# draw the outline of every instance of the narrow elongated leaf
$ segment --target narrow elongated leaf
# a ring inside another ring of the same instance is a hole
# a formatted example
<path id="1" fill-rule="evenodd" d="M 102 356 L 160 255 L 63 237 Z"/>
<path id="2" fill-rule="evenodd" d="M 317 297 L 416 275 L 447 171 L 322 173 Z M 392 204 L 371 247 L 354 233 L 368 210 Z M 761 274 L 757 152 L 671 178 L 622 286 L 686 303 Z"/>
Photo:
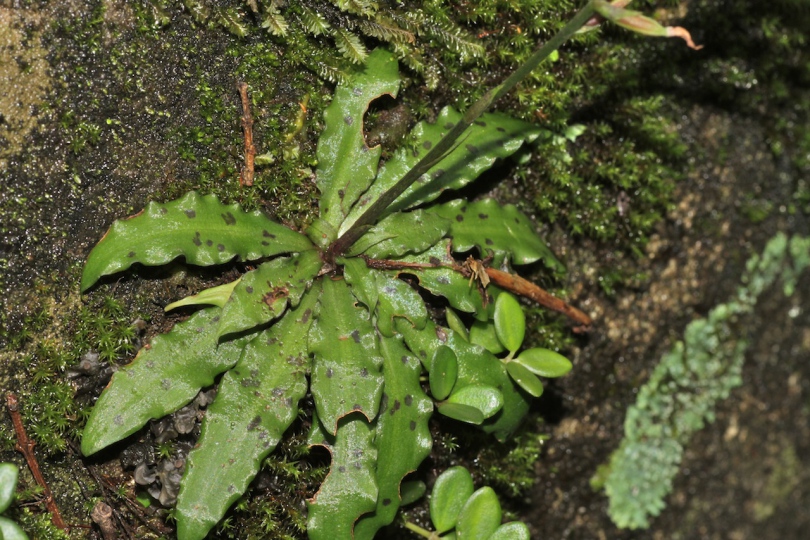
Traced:
<path id="1" fill-rule="evenodd" d="M 409 212 L 393 214 L 385 218 L 367 233 L 384 238 L 364 251 L 368 257 L 379 259 L 397 258 L 409 253 L 419 253 L 436 244 L 450 230 L 450 221 L 438 215 L 420 210 Z"/>
<path id="2" fill-rule="evenodd" d="M 309 286 L 323 264 L 317 251 L 309 251 L 292 257 L 275 259 L 262 264 L 258 268 L 243 275 L 223 308 L 218 333 L 219 337 L 250 329 L 270 321 L 282 313 L 289 303 L 295 306 L 303 293 Z"/>
<path id="3" fill-rule="evenodd" d="M 381 339 L 381 349 L 383 353 L 385 380 L 383 399 L 376 425 L 376 434 L 374 444 L 378 450 L 377 455 L 376 474 L 379 490 L 375 512 L 360 518 L 354 529 L 354 540 L 371 540 L 380 528 L 393 522 L 400 504 L 400 484 L 405 475 L 416 470 L 430 452 L 433 443 L 427 423 L 433 411 L 433 401 L 422 391 L 419 379 L 422 368 L 420 361 L 407 350 L 398 338 Z"/>
<path id="4" fill-rule="evenodd" d="M 310 361 L 307 352 L 307 338 L 319 292 L 318 287 L 306 294 L 296 309 L 288 311 L 276 324 L 258 334 L 246 347 L 238 363 L 222 377 L 214 403 L 207 410 L 198 444 L 190 453 L 177 504 L 178 537 L 187 540 L 202 539 L 222 518 L 227 510 L 244 492 L 259 470 L 262 460 L 275 448 L 283 433 L 297 416 L 299 400 L 305 395 L 307 388 L 306 376 Z"/>
<path id="5" fill-rule="evenodd" d="M 283 253 L 298 252 L 314 249 L 312 243 L 303 235 L 272 221 L 259 212 L 246 213 L 237 205 L 223 205 L 213 195 L 201 196 L 193 191 L 179 199 L 165 204 L 152 202 L 139 214 L 125 220 L 117 220 L 90 253 L 83 273 L 81 287 L 84 292 L 101 277 L 128 269 L 134 262 L 149 266 L 165 264 L 181 256 L 190 264 L 205 266 L 226 263 L 237 257 L 243 260 L 254 260 Z"/>
<path id="6" fill-rule="evenodd" d="M 440 346 L 433 355 L 429 372 L 429 384 L 433 398 L 437 400 L 444 400 L 451 392 L 456 382 L 458 374 L 458 361 L 453 350 L 445 346 Z"/>
<path id="7" fill-rule="evenodd" d="M 239 282 L 241 278 L 228 283 L 206 289 L 197 294 L 183 298 L 165 306 L 164 311 L 168 312 L 179 307 L 198 305 L 213 305 L 219 307 L 223 307 L 232 294 L 233 290 Z"/>
<path id="8" fill-rule="evenodd" d="M 457 522 L 459 513 L 475 490 L 471 473 L 463 466 L 454 466 L 444 471 L 436 480 L 430 498 L 430 516 L 437 533 L 441 534 L 454 528 Z"/>
<path id="9" fill-rule="evenodd" d="M 527 392 L 534 397 L 539 397 L 542 395 L 544 388 L 542 382 L 528 369 L 521 364 L 513 361 L 511 361 L 506 364 L 506 369 L 509 374 L 516 383 Z"/>
<path id="10" fill-rule="evenodd" d="M 393 322 L 395 317 L 402 317 L 418 328 L 423 328 L 427 318 L 427 312 L 424 301 L 414 289 L 402 281 L 386 273 L 368 268 L 363 260 L 355 258 L 345 260 L 344 273 L 346 279 L 352 286 L 352 293 L 372 311 L 377 313 L 377 327 L 384 336 L 389 337 L 394 335 Z"/>
<path id="11" fill-rule="evenodd" d="M 458 540 L 487 540 L 497 529 L 501 523 L 502 513 L 497 496 L 492 488 L 487 486 L 479 489 L 473 493 L 459 513 L 456 529 L 456 536 Z"/>
<path id="12" fill-rule="evenodd" d="M 446 189 L 459 189 L 475 179 L 498 159 L 511 155 L 526 141 L 534 141 L 543 131 L 535 126 L 497 113 L 483 114 L 467 131 L 460 144 L 435 165 L 430 171 L 407 190 L 389 208 L 389 213 L 400 211 L 435 199 Z M 410 144 L 398 150 L 380 171 L 376 180 L 355 206 L 341 228 L 341 234 L 361 215 L 365 208 L 392 186 L 460 120 L 462 114 L 448 107 L 442 110 L 435 124 L 420 122 L 414 128 L 410 137 Z"/>
<path id="13" fill-rule="evenodd" d="M 311 329 L 309 339 L 309 352 L 314 353 L 311 388 L 319 418 L 328 432 L 334 433 L 339 418 L 356 411 L 362 413 L 369 421 L 376 418 L 382 393 L 383 377 L 380 371 L 383 360 L 378 351 L 376 333 L 370 321 L 368 312 L 363 308 L 354 306 L 354 297 L 345 281 L 325 279 L 323 283 L 323 290 L 318 309 L 318 317 Z"/>
<path id="14" fill-rule="evenodd" d="M 376 175 L 381 151 L 380 147 L 367 148 L 363 134 L 364 115 L 371 101 L 385 94 L 396 96 L 399 86 L 398 66 L 394 57 L 382 49 L 375 49 L 368 57 L 363 71 L 351 77 L 348 83 L 337 86 L 332 102 L 324 113 L 325 128 L 320 137 L 317 152 L 318 161 L 317 184 L 322 194 L 319 203 L 320 217 L 337 230 L 357 199 L 368 187 Z"/>
<path id="15" fill-rule="evenodd" d="M 423 330 L 418 330 L 400 319 L 395 322 L 396 330 L 403 335 L 407 346 L 425 363 L 435 352 L 438 347 L 444 345 L 452 349 L 457 356 L 459 368 L 457 384 L 459 388 L 470 385 L 482 385 L 497 388 L 503 396 L 503 407 L 494 415 L 485 421 L 481 428 L 486 432 L 494 434 L 501 441 L 506 440 L 517 427 L 528 410 L 529 404 L 528 397 L 513 384 L 501 361 L 481 347 L 467 342 L 453 331 L 436 325 L 429 320 Z"/>
<path id="16" fill-rule="evenodd" d="M 332 459 L 329 474 L 312 500 L 308 501 L 307 533 L 310 540 L 326 540 L 351 539 L 354 524 L 361 515 L 374 511 L 377 505 L 378 489 L 376 478 L 376 466 L 377 450 L 372 443 L 376 432 L 361 414 L 353 413 L 341 419 L 334 439 L 326 433 L 327 426 L 320 425 L 317 439 L 311 439 L 313 445 L 322 445 L 331 453 Z"/>
<path id="17" fill-rule="evenodd" d="M 175 326 L 169 333 L 157 336 L 148 347 L 143 348 L 132 363 L 117 371 L 93 408 L 82 437 L 82 453 L 87 456 L 134 433 L 151 419 L 160 418 L 184 406 L 194 398 L 200 389 L 213 383 L 216 376 L 236 364 L 246 343 L 244 338 L 218 343 L 216 332 L 221 308 L 211 307 L 197 312 L 188 320 Z"/>
<path id="18" fill-rule="evenodd" d="M 454 252 L 465 252 L 477 247 L 482 257 L 489 255 L 494 256 L 493 265 L 499 267 L 505 255 L 514 264 L 526 264 L 540 260 L 556 271 L 564 271 L 563 266 L 539 237 L 528 218 L 513 205 L 502 205 L 492 198 L 473 202 L 458 200 L 430 207 L 426 212 L 433 212 L 449 220 L 451 224 L 450 234 Z"/>

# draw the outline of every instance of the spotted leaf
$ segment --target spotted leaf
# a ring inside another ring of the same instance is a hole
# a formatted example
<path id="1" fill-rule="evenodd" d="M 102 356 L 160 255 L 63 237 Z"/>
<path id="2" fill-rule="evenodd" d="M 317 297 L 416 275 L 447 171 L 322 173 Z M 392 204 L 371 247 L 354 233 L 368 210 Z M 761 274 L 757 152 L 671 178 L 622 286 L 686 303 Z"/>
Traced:
<path id="1" fill-rule="evenodd" d="M 81 448 L 84 455 L 90 455 L 132 434 L 152 419 L 160 418 L 175 411 L 190 402 L 203 387 L 213 384 L 215 377 L 235 365 L 247 341 L 243 338 L 219 343 L 216 334 L 221 308 L 211 307 L 197 312 L 188 320 L 175 326 L 169 333 L 157 336 L 149 346 L 143 348 L 133 362 L 117 371 L 95 405 L 83 433 Z"/>
<path id="2" fill-rule="evenodd" d="M 355 300 L 345 280 L 325 279 L 323 283 L 323 289 L 318 308 L 318 316 L 311 329 L 309 337 L 309 351 L 314 354 L 313 361 L 311 388 L 319 418 L 328 432 L 334 434 L 339 418 L 356 411 L 362 413 L 369 421 L 373 420 L 377 415 L 382 392 L 383 378 L 381 371 L 383 360 L 377 349 L 377 336 L 366 309 L 355 306 Z"/>
<path id="3" fill-rule="evenodd" d="M 363 71 L 351 77 L 348 83 L 337 86 L 331 105 L 324 112 L 325 128 L 319 139 L 318 151 L 317 185 L 321 192 L 319 204 L 321 218 L 337 229 L 357 199 L 368 187 L 376 176 L 381 150 L 379 146 L 370 148 L 366 145 L 363 133 L 364 115 L 371 101 L 385 94 L 396 96 L 399 86 L 398 66 L 394 56 L 381 49 L 376 49 L 368 58 Z"/>
<path id="4" fill-rule="evenodd" d="M 246 213 L 237 205 L 224 205 L 212 195 L 201 196 L 194 191 L 179 199 L 165 204 L 152 202 L 140 213 L 128 219 L 116 221 L 89 255 L 82 277 L 81 290 L 86 290 L 101 277 L 125 270 L 135 263 L 151 266 L 166 264 L 182 256 L 187 263 L 205 266 L 226 263 L 237 257 L 242 260 L 254 260 L 284 253 L 299 252 L 314 249 L 313 244 L 303 235 L 272 221 L 259 212 Z"/>
<path id="5" fill-rule="evenodd" d="M 306 347 L 308 334 L 319 291 L 317 287 L 306 294 L 296 309 L 288 311 L 275 325 L 257 334 L 245 348 L 238 363 L 224 375 L 218 387 L 216 399 L 207 410 L 198 444 L 190 453 L 177 504 L 178 537 L 188 540 L 202 539 L 224 515 L 226 511 L 244 492 L 259 470 L 262 461 L 277 445 L 282 435 L 297 416 L 299 400 L 305 395 L 307 388 L 306 374 L 309 368 L 309 358 Z"/>

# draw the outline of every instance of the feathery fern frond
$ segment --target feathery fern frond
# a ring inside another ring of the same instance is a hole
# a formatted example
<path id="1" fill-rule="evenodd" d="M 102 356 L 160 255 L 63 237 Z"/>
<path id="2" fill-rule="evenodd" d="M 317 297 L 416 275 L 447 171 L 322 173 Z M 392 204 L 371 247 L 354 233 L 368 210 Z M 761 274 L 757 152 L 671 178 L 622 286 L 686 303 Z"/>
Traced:
<path id="1" fill-rule="evenodd" d="M 378 9 L 378 5 L 377 2 L 366 0 L 333 0 L 333 3 L 343 11 L 372 18 Z"/>
<path id="2" fill-rule="evenodd" d="M 382 16 L 378 15 L 374 20 L 363 20 L 359 21 L 358 26 L 364 34 L 385 41 L 395 43 L 415 43 L 415 38 L 414 34 L 397 26 L 394 22 Z"/>
<path id="3" fill-rule="evenodd" d="M 300 19 L 305 30 L 309 33 L 315 36 L 323 35 L 329 33 L 330 26 L 326 19 L 320 14 L 306 7 L 301 6 Z"/>
<path id="4" fill-rule="evenodd" d="M 270 5 L 266 11 L 264 20 L 261 25 L 262 27 L 267 29 L 271 34 L 281 36 L 287 36 L 289 25 L 285 18 L 281 14 L 275 5 Z"/>
<path id="5" fill-rule="evenodd" d="M 340 28 L 333 28 L 332 34 L 338 49 L 344 57 L 353 63 L 358 64 L 363 63 L 368 55 L 368 52 L 357 35 L 347 30 Z"/>

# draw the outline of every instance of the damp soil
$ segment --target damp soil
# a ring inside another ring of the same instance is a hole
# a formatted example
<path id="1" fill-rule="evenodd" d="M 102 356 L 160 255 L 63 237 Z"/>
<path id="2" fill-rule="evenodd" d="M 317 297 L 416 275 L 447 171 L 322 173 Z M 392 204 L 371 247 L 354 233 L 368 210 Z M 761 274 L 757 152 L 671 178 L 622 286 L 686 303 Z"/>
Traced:
<path id="1" fill-rule="evenodd" d="M 749 340 L 742 385 L 718 406 L 715 421 L 692 437 L 665 511 L 644 531 L 620 531 L 609 521 L 605 496 L 591 488 L 590 479 L 622 440 L 624 413 L 662 355 L 680 338 L 687 324 L 732 297 L 749 255 L 759 252 L 775 232 L 810 234 L 808 214 L 795 210 L 796 171 L 786 154 L 775 154 L 765 118 L 781 111 L 763 110 L 750 114 L 679 96 L 680 130 L 688 148 L 689 172 L 676 188 L 675 204 L 657 228 L 641 256 L 618 255 L 612 247 L 554 232 L 552 245 L 569 267 L 570 301 L 595 317 L 593 330 L 577 338 L 571 357 L 576 367 L 569 376 L 555 382 L 534 408 L 547 419 L 543 430 L 550 436 L 536 465 L 536 485 L 512 505 L 539 539 L 801 539 L 810 525 L 810 276 L 804 275 L 794 296 L 786 300 L 775 288 L 762 297 L 744 337 Z M 0 291 L 5 333 L 19 332 L 27 316 L 45 304 L 54 317 L 52 336 L 57 340 L 82 301 L 77 290 L 82 260 L 113 220 L 141 208 L 146 201 L 191 170 L 166 143 L 172 126 L 193 123 L 200 113 L 194 73 L 219 70 L 211 79 L 233 76 L 233 63 L 210 60 L 225 48 L 208 33 L 195 60 L 183 59 L 180 48 L 145 39 L 142 53 L 153 59 L 132 81 L 111 79 L 117 71 L 103 51 L 118 47 L 129 51 L 139 35 L 126 2 L 106 2 L 99 42 L 79 53 L 59 49 L 69 28 L 54 31 L 54 21 L 87 19 L 95 13 L 80 1 L 22 8 L 0 5 L 0 104 Z M 121 456 L 143 450 L 134 440 L 131 448 L 121 447 L 92 460 L 82 459 L 74 447 L 41 461 L 57 500 L 76 525 L 74 537 L 100 538 L 86 511 L 90 497 L 133 493 L 132 471 L 121 468 Z M 152 319 L 143 339 L 171 326 L 159 307 L 216 276 L 189 274 L 174 268 L 160 274 L 144 273 L 110 284 L 128 307 Z M 645 275 L 607 295 L 599 285 L 597 270 L 613 259 L 632 275 Z M 21 351 L 0 350 L 0 388 L 5 391 L 21 386 Z M 191 25 L 180 34 L 186 51 L 202 29 Z M 0 460 L 23 463 L 7 439 L 0 454 Z M 149 511 L 139 511 L 154 533 L 168 531 Z M 224 107 L 239 107 L 236 93 L 219 97 Z M 4 437 L 10 437 L 9 418 L 3 414 Z M 232 125 L 237 142 L 241 134 L 239 124 Z M 235 146 L 233 158 L 238 164 L 240 148 Z M 753 217 L 752 208 L 768 210 Z"/>

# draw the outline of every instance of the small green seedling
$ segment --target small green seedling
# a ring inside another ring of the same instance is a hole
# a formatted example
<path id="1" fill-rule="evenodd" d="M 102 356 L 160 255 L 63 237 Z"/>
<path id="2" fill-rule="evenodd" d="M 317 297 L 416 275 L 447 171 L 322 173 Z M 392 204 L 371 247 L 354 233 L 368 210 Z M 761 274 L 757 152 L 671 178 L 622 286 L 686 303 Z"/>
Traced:
<path id="1" fill-rule="evenodd" d="M 489 486 L 475 490 L 471 474 L 465 467 L 457 466 L 444 471 L 437 479 L 430 498 L 430 518 L 435 530 L 431 532 L 409 522 L 405 523 L 406 528 L 426 538 L 433 540 L 443 539 L 454 540 L 528 540 L 530 537 L 528 527 L 522 522 L 511 522 L 501 525 L 502 511 L 496 494 Z"/>
<path id="2" fill-rule="evenodd" d="M 0 514 L 4 513 L 11 505 L 13 501 L 17 484 L 19 471 L 16 465 L 9 463 L 0 463 Z M 7 518 L 0 516 L 0 540 L 28 540 L 28 537 L 19 525 Z"/>

